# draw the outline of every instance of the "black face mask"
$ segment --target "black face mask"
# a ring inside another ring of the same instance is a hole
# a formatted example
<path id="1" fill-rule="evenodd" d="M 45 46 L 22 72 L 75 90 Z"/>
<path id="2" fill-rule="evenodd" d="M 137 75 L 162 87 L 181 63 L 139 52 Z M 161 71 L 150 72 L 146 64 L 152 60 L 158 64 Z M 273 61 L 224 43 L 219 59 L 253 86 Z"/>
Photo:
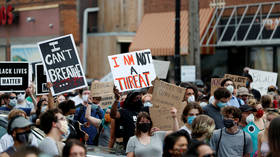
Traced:
<path id="1" fill-rule="evenodd" d="M 235 124 L 233 120 L 229 119 L 228 120 L 224 119 L 223 122 L 224 122 L 224 126 L 227 128 L 230 128 L 234 126 Z"/>
<path id="2" fill-rule="evenodd" d="M 138 123 L 137 126 L 137 130 L 138 128 L 141 132 L 145 133 L 149 131 L 151 127 L 151 124 L 149 123 Z"/>
<path id="3" fill-rule="evenodd" d="M 27 144 L 31 144 L 31 138 L 30 134 L 31 136 L 31 131 L 30 130 L 25 132 L 20 133 L 16 133 L 16 138 L 19 142 Z"/>

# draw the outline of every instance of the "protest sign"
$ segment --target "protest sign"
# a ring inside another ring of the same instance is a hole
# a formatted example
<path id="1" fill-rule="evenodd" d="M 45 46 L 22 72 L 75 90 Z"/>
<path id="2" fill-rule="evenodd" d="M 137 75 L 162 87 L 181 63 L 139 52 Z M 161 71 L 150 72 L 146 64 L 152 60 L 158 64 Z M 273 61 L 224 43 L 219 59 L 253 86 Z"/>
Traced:
<path id="1" fill-rule="evenodd" d="M 49 91 L 47 87 L 47 80 L 46 73 L 45 71 L 42 63 L 38 63 L 40 64 L 35 64 L 35 73 L 36 77 L 35 81 L 36 85 L 36 95 L 41 95 L 48 94 Z"/>
<path id="2" fill-rule="evenodd" d="M 153 60 L 154 68 L 155 68 L 156 76 L 161 79 L 166 79 L 168 73 L 170 62 L 171 61 L 169 61 Z"/>
<path id="3" fill-rule="evenodd" d="M 195 66 L 190 65 L 192 66 L 183 65 L 185 66 L 181 66 L 181 82 L 195 82 L 196 78 L 196 70 Z"/>
<path id="4" fill-rule="evenodd" d="M 153 81 L 156 77 L 152 58 L 150 50 L 146 50 L 138 51 L 122 54 L 110 56 L 108 56 L 108 58 L 113 76 L 115 85 L 120 92 L 144 88 L 152 86 L 151 81 Z"/>
<path id="5" fill-rule="evenodd" d="M 261 94 L 262 95 L 267 94 L 267 88 L 272 85 L 276 86 L 277 78 L 278 74 L 277 73 L 264 71 L 251 69 L 250 68 L 249 73 L 252 77 L 253 78 L 253 82 L 251 83 L 251 87 L 258 90 Z"/>
<path id="6" fill-rule="evenodd" d="M 5 92 L 25 92 L 29 85 L 29 81 L 31 81 L 31 69 L 28 62 L 0 62 L 0 91 Z"/>
<path id="7" fill-rule="evenodd" d="M 211 96 L 215 95 L 214 94 L 214 91 L 218 88 L 222 86 L 220 85 L 222 81 L 224 78 L 211 78 Z"/>
<path id="8" fill-rule="evenodd" d="M 155 80 L 153 84 L 154 84 L 153 94 L 152 101 L 153 107 L 150 108 L 150 113 L 155 127 L 159 127 L 162 130 L 171 130 L 172 128 L 172 120 L 173 120 L 170 113 L 170 108 L 174 106 L 177 110 L 177 114 L 178 120 L 179 120 L 183 110 L 185 106 L 182 101 L 183 101 L 185 93 L 185 88 L 179 87 L 175 85 L 158 80 Z M 180 121 L 181 125 L 179 126 L 182 126 L 182 124 Z"/>
<path id="9" fill-rule="evenodd" d="M 48 78 L 53 85 L 51 89 L 53 95 L 57 95 L 77 89 L 82 88 L 87 86 L 87 82 L 79 59 L 72 34 L 64 36 L 45 41 L 40 42 L 37 44 L 39 48 L 44 67 L 47 73 Z"/>
<path id="10" fill-rule="evenodd" d="M 101 97 L 100 106 L 103 108 L 107 108 L 108 106 L 113 104 L 115 99 L 114 96 L 113 90 L 114 86 L 114 83 L 112 82 L 92 82 L 91 89 L 91 93 L 93 97 Z"/>
<path id="11" fill-rule="evenodd" d="M 247 77 L 238 76 L 238 75 L 225 74 L 224 77 L 224 78 L 228 78 L 232 80 L 233 80 L 234 84 L 235 84 L 236 88 L 237 89 L 241 87 L 246 87 L 246 85 Z"/>

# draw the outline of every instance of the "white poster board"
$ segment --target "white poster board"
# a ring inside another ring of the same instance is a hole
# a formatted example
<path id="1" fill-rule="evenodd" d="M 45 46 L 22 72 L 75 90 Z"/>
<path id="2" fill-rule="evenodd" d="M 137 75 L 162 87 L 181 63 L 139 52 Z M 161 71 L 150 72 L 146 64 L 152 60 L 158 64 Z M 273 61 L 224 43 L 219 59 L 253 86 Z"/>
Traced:
<path id="1" fill-rule="evenodd" d="M 168 73 L 170 62 L 171 61 L 169 61 L 153 60 L 154 68 L 155 68 L 156 76 L 161 79 L 166 79 Z"/>
<path id="2" fill-rule="evenodd" d="M 196 69 L 194 65 L 189 65 L 191 66 L 187 65 L 183 65 L 182 67 L 181 65 L 181 82 L 194 82 L 196 79 Z"/>
<path id="3" fill-rule="evenodd" d="M 260 91 L 261 95 L 263 95 L 267 94 L 267 88 L 272 85 L 274 85 L 275 86 L 277 82 L 277 78 L 278 74 L 277 73 L 264 71 L 251 69 L 250 68 L 249 73 L 252 77 L 253 78 L 253 82 L 251 83 L 251 87 Z"/>
<path id="4" fill-rule="evenodd" d="M 146 50 L 138 51 L 122 54 L 110 56 L 108 56 L 109 63 L 111 68 L 111 71 L 113 75 L 115 85 L 120 92 L 128 91 L 131 90 L 144 88 L 152 86 L 151 80 L 152 82 L 156 77 L 156 75 L 154 67 L 151 53 L 149 49 Z"/>

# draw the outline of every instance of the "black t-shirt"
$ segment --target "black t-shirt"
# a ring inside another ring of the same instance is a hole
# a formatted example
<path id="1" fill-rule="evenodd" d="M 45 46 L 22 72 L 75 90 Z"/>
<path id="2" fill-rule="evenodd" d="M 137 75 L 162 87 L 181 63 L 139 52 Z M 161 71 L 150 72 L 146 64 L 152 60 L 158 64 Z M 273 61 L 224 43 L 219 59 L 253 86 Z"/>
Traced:
<path id="1" fill-rule="evenodd" d="M 212 118 L 213 120 L 214 118 L 215 124 L 215 129 L 219 129 L 224 127 L 223 118 L 222 114 L 220 112 L 220 108 L 216 107 L 213 106 L 213 104 L 209 104 L 203 108 L 204 114 L 205 114 Z"/>

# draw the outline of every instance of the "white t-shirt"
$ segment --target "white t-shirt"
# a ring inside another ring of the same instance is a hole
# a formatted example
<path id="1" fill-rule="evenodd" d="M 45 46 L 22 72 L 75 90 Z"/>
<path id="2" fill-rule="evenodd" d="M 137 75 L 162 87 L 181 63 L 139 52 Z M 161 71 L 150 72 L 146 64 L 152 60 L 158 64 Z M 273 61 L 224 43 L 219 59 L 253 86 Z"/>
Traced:
<path id="1" fill-rule="evenodd" d="M 70 99 L 75 102 L 75 106 L 76 106 L 83 103 L 82 97 L 81 99 L 79 95 L 77 95 L 74 97 Z"/>
<path id="2" fill-rule="evenodd" d="M 178 130 L 186 130 L 189 134 L 191 137 L 191 130 L 184 125 L 185 126 L 183 126 Z"/>

